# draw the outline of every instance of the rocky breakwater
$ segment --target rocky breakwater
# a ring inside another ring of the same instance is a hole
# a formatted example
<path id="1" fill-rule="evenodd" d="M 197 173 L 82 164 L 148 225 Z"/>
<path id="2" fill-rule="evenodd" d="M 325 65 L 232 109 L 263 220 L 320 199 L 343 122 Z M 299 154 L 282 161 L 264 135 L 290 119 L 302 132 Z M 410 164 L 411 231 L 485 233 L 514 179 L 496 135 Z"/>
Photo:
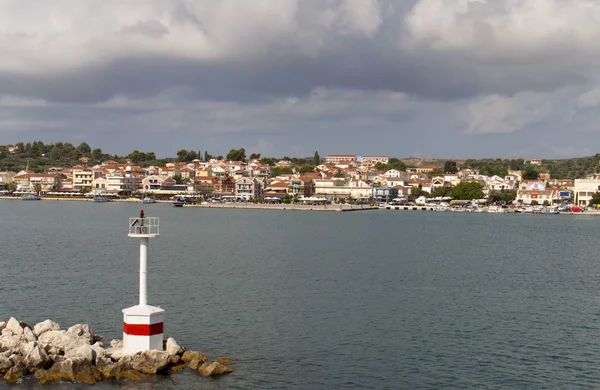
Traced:
<path id="1" fill-rule="evenodd" d="M 104 348 L 101 336 L 94 334 L 86 324 L 77 324 L 63 331 L 58 324 L 50 320 L 43 321 L 32 327 L 24 322 L 11 318 L 6 322 L 0 322 L 0 374 L 7 382 L 20 382 L 25 377 L 32 375 L 43 384 L 59 381 L 76 382 L 92 384 L 104 379 L 129 380 L 143 380 L 147 375 L 165 374 L 181 371 L 187 367 L 205 376 L 213 376 L 233 372 L 230 368 L 223 363 L 232 364 L 226 359 L 210 362 L 203 354 L 180 347 L 174 339 L 170 338 L 166 341 L 164 351 L 145 351 L 126 355 L 122 350 L 122 342 L 118 340 L 110 341 L 110 348 Z"/>

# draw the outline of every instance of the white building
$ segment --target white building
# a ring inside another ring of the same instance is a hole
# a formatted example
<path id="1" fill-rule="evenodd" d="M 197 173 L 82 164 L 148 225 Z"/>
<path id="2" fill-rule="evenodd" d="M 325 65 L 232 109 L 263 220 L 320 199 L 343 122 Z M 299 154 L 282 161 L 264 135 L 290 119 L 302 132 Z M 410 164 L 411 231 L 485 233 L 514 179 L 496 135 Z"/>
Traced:
<path id="1" fill-rule="evenodd" d="M 331 154 L 326 156 L 326 163 L 329 164 L 335 164 L 339 163 L 343 161 L 356 161 L 358 157 L 354 154 Z"/>
<path id="2" fill-rule="evenodd" d="M 125 175 L 114 173 L 106 176 L 106 190 L 110 192 L 119 193 L 131 193 L 136 191 L 139 189 L 140 181 L 139 179 L 127 174 Z"/>
<path id="3" fill-rule="evenodd" d="M 72 173 L 73 185 L 73 190 L 77 192 L 87 192 L 92 188 L 93 184 L 93 178 L 94 178 L 92 169 L 88 167 L 73 169 Z"/>
<path id="4" fill-rule="evenodd" d="M 600 191 L 600 179 L 575 179 L 574 184 L 574 196 L 576 205 L 581 206 L 588 206 L 589 202 L 594 194 L 595 193 Z"/>

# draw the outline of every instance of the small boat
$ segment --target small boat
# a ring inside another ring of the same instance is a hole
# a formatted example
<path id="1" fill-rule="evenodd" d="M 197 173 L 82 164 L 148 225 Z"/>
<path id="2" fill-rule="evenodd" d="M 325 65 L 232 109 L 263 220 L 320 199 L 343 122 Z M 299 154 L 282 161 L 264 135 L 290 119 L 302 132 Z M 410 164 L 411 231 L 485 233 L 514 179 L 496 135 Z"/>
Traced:
<path id="1" fill-rule="evenodd" d="M 33 193 L 26 193 L 22 195 L 21 200 L 41 200 L 41 199 L 37 194 Z"/>
<path id="2" fill-rule="evenodd" d="M 94 195 L 93 200 L 93 202 L 97 202 L 101 203 L 105 202 L 109 202 L 109 200 L 106 196 L 97 194 L 98 195 Z"/>
<path id="3" fill-rule="evenodd" d="M 147 196 L 146 196 L 142 199 L 142 203 L 145 204 L 152 204 L 156 203 L 156 201 L 153 197 Z"/>

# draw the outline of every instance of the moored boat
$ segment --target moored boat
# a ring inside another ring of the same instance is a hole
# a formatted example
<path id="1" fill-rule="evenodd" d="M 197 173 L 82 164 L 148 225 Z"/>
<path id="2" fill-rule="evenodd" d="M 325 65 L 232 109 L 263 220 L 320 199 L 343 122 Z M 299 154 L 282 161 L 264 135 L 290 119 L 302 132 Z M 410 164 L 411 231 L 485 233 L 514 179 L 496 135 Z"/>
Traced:
<path id="1" fill-rule="evenodd" d="M 97 194 L 98 195 L 94 195 L 93 200 L 93 202 L 103 203 L 105 202 L 109 202 L 109 200 L 106 196 Z"/>
<path id="2" fill-rule="evenodd" d="M 37 194 L 33 193 L 26 193 L 21 196 L 21 200 L 41 200 L 41 199 Z"/>
<path id="3" fill-rule="evenodd" d="M 142 203 L 145 204 L 152 204 L 156 203 L 156 201 L 153 197 L 147 196 L 146 196 L 142 199 Z"/>

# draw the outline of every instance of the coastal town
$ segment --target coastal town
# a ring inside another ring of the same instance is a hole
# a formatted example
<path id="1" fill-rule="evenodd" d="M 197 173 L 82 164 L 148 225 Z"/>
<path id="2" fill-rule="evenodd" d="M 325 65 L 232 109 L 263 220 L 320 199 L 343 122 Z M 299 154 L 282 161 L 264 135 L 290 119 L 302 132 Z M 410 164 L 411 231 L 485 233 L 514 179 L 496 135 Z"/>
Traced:
<path id="1" fill-rule="evenodd" d="M 19 171 L 0 170 L 0 194 L 11 197 L 25 197 L 29 195 L 58 198 L 79 197 L 87 198 L 102 197 L 106 199 L 150 197 L 159 200 L 185 199 L 189 203 L 221 203 L 226 202 L 340 204 L 411 205 L 424 205 L 452 203 L 463 206 L 458 201 L 475 201 L 480 204 L 532 206 L 570 206 L 576 209 L 593 206 L 600 188 L 600 177 L 595 173 L 579 179 L 557 178 L 540 168 L 544 162 L 540 159 L 521 160 L 521 169 L 506 169 L 498 174 L 490 174 L 489 170 L 457 166 L 456 161 L 446 160 L 443 165 L 421 164 L 408 165 L 399 159 L 386 156 L 360 156 L 353 154 L 329 154 L 323 159 L 316 152 L 312 160 L 295 163 L 289 158 L 279 159 L 266 159 L 254 154 L 246 159 L 244 149 L 232 149 L 227 157 L 205 155 L 203 160 L 198 153 L 184 151 L 178 155 L 180 160 L 140 165 L 137 151 L 122 159 L 103 159 L 96 153 L 85 153 L 85 149 L 74 166 L 49 166 L 38 172 L 25 168 Z M 5 145 L 3 154 L 17 153 L 20 146 Z"/>

